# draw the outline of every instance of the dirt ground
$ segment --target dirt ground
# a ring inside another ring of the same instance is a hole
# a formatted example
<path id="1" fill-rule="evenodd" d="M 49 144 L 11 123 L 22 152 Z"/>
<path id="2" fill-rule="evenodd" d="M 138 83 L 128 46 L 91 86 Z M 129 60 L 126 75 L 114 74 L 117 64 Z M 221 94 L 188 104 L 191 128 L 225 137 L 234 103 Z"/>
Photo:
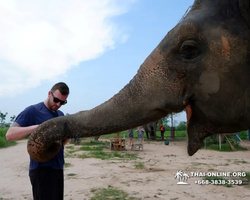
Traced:
<path id="1" fill-rule="evenodd" d="M 250 172 L 250 158 L 249 151 L 222 152 L 200 149 L 193 157 L 188 157 L 186 149 L 186 141 L 171 141 L 169 145 L 166 145 L 162 142 L 145 142 L 143 151 L 131 151 L 129 148 L 125 153 L 136 153 L 141 158 L 136 160 L 126 161 L 91 159 L 65 158 L 66 163 L 72 164 L 65 168 L 65 200 L 89 200 L 93 194 L 90 189 L 99 188 L 107 188 L 109 185 L 120 189 L 139 199 L 159 200 L 161 199 L 184 200 L 194 199 L 205 200 L 213 200 L 217 199 L 224 200 L 231 200 L 235 199 L 250 200 L 250 187 L 245 185 L 228 187 L 224 185 L 200 185 L 194 182 L 203 178 L 201 177 L 193 177 L 190 172 L 208 172 L 212 170 L 215 172 Z M 10 199 L 19 200 L 25 199 L 29 200 L 32 199 L 31 188 L 28 176 L 28 167 L 29 159 L 26 147 L 27 141 L 19 141 L 18 145 L 4 149 L 0 149 L 0 163 L 1 168 L 0 173 L 0 200 Z M 181 170 L 189 175 L 185 185 L 176 184 L 180 181 L 174 175 Z M 136 169 L 134 164 L 139 162 L 144 163 L 145 169 Z M 225 177 L 229 179 L 239 179 L 239 177 Z M 68 176 L 71 174 L 77 174 L 74 176 Z M 250 143 L 246 143 L 250 146 Z"/>

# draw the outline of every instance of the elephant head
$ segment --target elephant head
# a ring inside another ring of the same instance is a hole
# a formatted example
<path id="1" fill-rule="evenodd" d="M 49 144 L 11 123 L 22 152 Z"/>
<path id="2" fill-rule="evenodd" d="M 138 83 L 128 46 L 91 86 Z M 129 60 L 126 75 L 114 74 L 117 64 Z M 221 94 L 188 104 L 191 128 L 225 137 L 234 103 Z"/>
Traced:
<path id="1" fill-rule="evenodd" d="M 187 109 L 188 155 L 192 155 L 200 148 L 205 137 L 214 134 L 234 132 L 250 128 L 250 79 L 250 0 L 196 0 L 187 14 L 163 39 L 142 64 L 134 77 L 122 90 L 107 101 L 93 109 L 68 116 L 60 117 L 44 122 L 32 133 L 28 142 L 28 151 L 31 157 L 38 161 L 46 161 L 53 157 L 57 152 L 60 146 L 56 141 L 67 138 L 97 136 L 121 131 L 157 120 L 171 113 L 176 113 Z"/>

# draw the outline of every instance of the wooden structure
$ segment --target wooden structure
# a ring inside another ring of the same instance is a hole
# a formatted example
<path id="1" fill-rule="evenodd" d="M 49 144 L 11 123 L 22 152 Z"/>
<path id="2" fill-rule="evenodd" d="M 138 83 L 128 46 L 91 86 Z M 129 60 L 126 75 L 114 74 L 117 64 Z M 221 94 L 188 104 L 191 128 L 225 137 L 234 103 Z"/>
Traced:
<path id="1" fill-rule="evenodd" d="M 123 137 L 119 136 L 119 133 L 116 134 L 118 135 L 113 138 L 110 138 L 110 149 L 113 150 L 117 151 L 118 150 L 126 150 L 125 143 L 125 138 L 121 138 Z"/>

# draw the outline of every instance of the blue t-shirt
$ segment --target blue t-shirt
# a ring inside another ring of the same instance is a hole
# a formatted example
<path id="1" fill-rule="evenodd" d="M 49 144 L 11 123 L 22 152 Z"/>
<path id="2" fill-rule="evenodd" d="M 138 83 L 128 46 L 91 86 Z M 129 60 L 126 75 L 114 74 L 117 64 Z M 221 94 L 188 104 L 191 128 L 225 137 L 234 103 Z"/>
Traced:
<path id="1" fill-rule="evenodd" d="M 17 123 L 22 127 L 25 127 L 33 125 L 38 125 L 50 119 L 54 118 L 58 116 L 64 116 L 63 112 L 59 110 L 55 111 L 56 112 L 51 111 L 45 106 L 44 102 L 40 102 L 42 103 L 35 104 L 28 107 L 23 110 L 17 117 L 15 121 Z M 54 169 L 60 170 L 63 169 L 64 161 L 64 148 L 61 144 L 61 148 L 57 155 L 52 159 L 46 162 L 37 162 L 31 158 L 30 157 L 30 161 L 29 170 L 33 170 L 39 167 L 50 167 Z"/>

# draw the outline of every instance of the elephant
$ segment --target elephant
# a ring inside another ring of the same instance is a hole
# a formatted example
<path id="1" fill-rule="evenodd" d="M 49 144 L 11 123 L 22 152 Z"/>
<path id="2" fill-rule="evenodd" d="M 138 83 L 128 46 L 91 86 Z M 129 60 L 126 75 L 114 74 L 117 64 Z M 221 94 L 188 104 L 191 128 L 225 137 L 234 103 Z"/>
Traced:
<path id="1" fill-rule="evenodd" d="M 80 111 L 72 115 L 55 118 L 47 121 L 42 124 L 31 134 L 27 144 L 28 153 L 36 161 L 42 162 L 53 158 L 60 148 L 60 141 L 67 138 L 96 136 L 118 132 L 152 122 L 172 113 L 178 113 L 185 110 L 187 117 L 187 129 L 188 137 L 187 152 L 190 157 L 199 150 L 205 138 L 215 134 L 236 132 L 250 129 L 250 36 L 250 0 L 195 0 L 189 11 L 185 14 L 177 25 L 173 27 L 144 61 L 133 78 L 127 85 L 111 98 L 94 108 L 84 112 Z"/>
<path id="2" fill-rule="evenodd" d="M 156 140 L 156 129 L 158 121 L 153 121 L 155 122 L 151 122 L 145 125 L 143 125 L 143 127 L 146 133 L 147 137 L 148 140 L 150 136 L 150 139 L 155 140 Z"/>

